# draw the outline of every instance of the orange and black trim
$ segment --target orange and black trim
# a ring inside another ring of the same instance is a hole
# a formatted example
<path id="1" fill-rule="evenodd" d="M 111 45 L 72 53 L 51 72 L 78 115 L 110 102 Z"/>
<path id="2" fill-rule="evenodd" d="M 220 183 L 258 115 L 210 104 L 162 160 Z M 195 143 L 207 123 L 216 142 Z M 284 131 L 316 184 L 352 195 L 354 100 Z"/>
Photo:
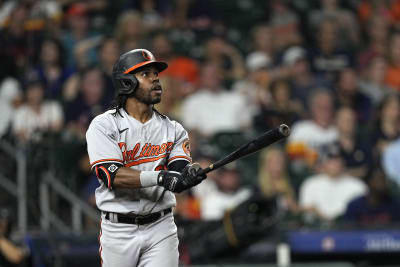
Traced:
<path id="1" fill-rule="evenodd" d="M 98 160 L 90 164 L 91 168 L 95 167 L 93 166 L 99 163 L 107 163 L 105 162 L 110 163 L 115 162 L 123 164 L 123 160 L 114 158 L 109 158 L 111 159 L 104 159 Z"/>
<path id="2" fill-rule="evenodd" d="M 168 164 L 175 160 L 179 159 L 183 159 L 188 161 L 191 162 L 192 162 L 192 159 L 190 157 L 182 155 L 183 156 L 175 156 L 171 158 L 168 159 Z"/>
<path id="3" fill-rule="evenodd" d="M 135 65 L 124 71 L 124 74 L 127 74 L 133 71 L 138 68 L 147 64 L 155 62 L 152 60 L 150 60 L 148 61 L 141 62 Z"/>
<path id="4" fill-rule="evenodd" d="M 107 178 L 107 186 L 110 190 L 111 188 L 111 177 L 108 171 L 104 166 L 100 166 L 99 168 L 104 172 Z M 97 165 L 96 168 L 97 170 Z"/>

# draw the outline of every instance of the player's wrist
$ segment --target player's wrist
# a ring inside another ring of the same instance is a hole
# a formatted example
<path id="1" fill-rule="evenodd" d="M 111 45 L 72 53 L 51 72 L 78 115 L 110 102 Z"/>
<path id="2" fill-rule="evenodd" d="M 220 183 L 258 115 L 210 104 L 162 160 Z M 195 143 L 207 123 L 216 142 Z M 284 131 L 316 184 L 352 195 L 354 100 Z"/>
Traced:
<path id="1" fill-rule="evenodd" d="M 149 187 L 158 185 L 159 175 L 160 171 L 141 171 L 139 176 L 140 182 L 142 187 Z"/>

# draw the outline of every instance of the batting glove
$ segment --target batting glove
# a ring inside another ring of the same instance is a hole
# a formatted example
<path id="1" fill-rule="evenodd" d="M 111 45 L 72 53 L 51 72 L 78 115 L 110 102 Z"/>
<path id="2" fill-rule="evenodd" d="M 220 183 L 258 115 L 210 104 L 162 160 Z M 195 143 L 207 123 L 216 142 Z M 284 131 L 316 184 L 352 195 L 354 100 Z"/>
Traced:
<path id="1" fill-rule="evenodd" d="M 165 171 L 163 170 L 159 172 L 158 179 L 157 181 L 158 185 L 162 186 L 168 190 L 177 193 L 179 193 L 185 190 L 186 188 L 182 181 L 182 177 L 181 173 L 173 171 Z"/>

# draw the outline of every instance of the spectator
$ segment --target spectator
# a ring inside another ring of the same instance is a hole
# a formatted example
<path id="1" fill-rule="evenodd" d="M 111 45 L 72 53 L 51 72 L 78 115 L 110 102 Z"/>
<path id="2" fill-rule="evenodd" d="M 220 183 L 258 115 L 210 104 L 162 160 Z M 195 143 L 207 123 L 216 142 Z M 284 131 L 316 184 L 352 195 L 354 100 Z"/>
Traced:
<path id="1" fill-rule="evenodd" d="M 300 120 L 293 125 L 291 134 L 288 139 L 288 149 L 289 155 L 296 157 L 294 154 L 300 154 L 301 157 L 312 165 L 314 164 L 320 148 L 324 145 L 332 143 L 338 139 L 338 132 L 334 124 L 334 113 L 333 98 L 329 91 L 323 90 L 315 90 L 310 96 L 309 102 L 311 115 L 310 119 Z M 298 151 L 300 147 L 302 151 Z"/>
<path id="2" fill-rule="evenodd" d="M 145 40 L 146 30 L 143 26 L 143 23 L 141 15 L 138 11 L 129 10 L 120 15 L 115 27 L 114 35 L 121 47 L 123 53 L 124 52 L 141 47 L 146 47 Z M 132 27 L 133 24 L 136 27 Z"/>
<path id="3" fill-rule="evenodd" d="M 18 142 L 22 144 L 30 142 L 38 142 L 42 140 L 44 134 L 55 134 L 60 132 L 62 128 L 64 119 L 63 110 L 59 103 L 54 101 L 44 99 L 44 85 L 37 81 L 32 81 L 27 84 L 26 89 L 26 103 L 19 107 L 16 112 L 12 122 L 12 130 Z"/>
<path id="4" fill-rule="evenodd" d="M 18 81 L 12 78 L 5 78 L 0 85 L 0 115 L 1 113 L 0 120 L 0 138 L 2 138 L 10 133 L 11 124 L 16 111 L 22 102 L 22 93 Z"/>
<path id="5" fill-rule="evenodd" d="M 267 106 L 271 102 L 271 98 L 270 93 L 268 89 L 270 82 L 270 69 L 272 64 L 272 60 L 268 55 L 263 52 L 254 52 L 247 56 L 246 63 L 246 67 L 248 72 L 247 79 L 239 80 L 232 85 L 232 91 L 236 92 L 242 95 L 247 101 L 247 103 L 252 110 L 252 114 L 255 115 L 259 110 L 261 106 Z"/>
<path id="6" fill-rule="evenodd" d="M 308 107 L 307 102 L 312 91 L 318 88 L 328 88 L 332 85 L 328 81 L 324 80 L 322 76 L 317 74 L 312 73 L 309 60 L 307 57 L 306 50 L 298 46 L 294 46 L 289 48 L 284 52 L 282 60 L 283 67 L 288 69 L 288 76 L 292 90 L 292 97 L 300 102 L 304 108 Z"/>
<path id="7" fill-rule="evenodd" d="M 104 103 L 105 83 L 101 71 L 96 68 L 85 70 L 81 77 L 81 82 L 79 85 L 77 98 L 66 104 L 65 109 L 66 125 L 68 129 L 68 136 L 78 140 L 84 140 L 85 138 L 86 131 L 90 123 L 93 118 L 106 110 L 110 103 Z"/>
<path id="8" fill-rule="evenodd" d="M 215 36 L 209 39 L 208 39 L 205 45 L 205 50 L 204 61 L 208 63 L 216 64 L 222 71 L 223 78 L 229 81 L 233 81 L 238 80 L 244 77 L 245 72 L 243 59 L 241 54 L 239 50 L 235 47 L 227 42 L 223 37 L 219 36 Z"/>
<path id="9" fill-rule="evenodd" d="M 388 145 L 395 140 L 400 136 L 400 97 L 396 93 L 391 95 L 387 95 L 382 101 L 378 107 L 376 113 L 376 119 L 372 129 L 372 139 L 375 150 L 375 156 L 379 158 Z"/>
<path id="10" fill-rule="evenodd" d="M 383 154 L 382 160 L 384 169 L 387 174 L 389 179 L 393 180 L 400 188 L 400 163 L 399 165 L 400 159 L 400 138 L 397 138 L 396 141 L 395 141 L 391 143 L 384 149 Z"/>
<path id="11" fill-rule="evenodd" d="M 0 211 L 0 266 L 6 266 L 4 267 L 13 266 L 26 266 L 29 255 L 29 252 L 27 248 L 19 244 L 15 240 L 11 240 L 10 234 L 11 234 L 13 226 L 13 222 L 11 216 L 11 211 L 7 208 L 1 208 Z"/>
<path id="12" fill-rule="evenodd" d="M 168 26 L 168 21 L 163 18 L 171 12 L 171 4 L 169 0 L 140 0 L 138 1 L 134 1 L 130 4 L 141 13 L 143 24 L 147 31 L 153 32 L 164 28 Z M 158 60 L 164 60 L 156 55 L 155 55 Z"/>
<path id="13" fill-rule="evenodd" d="M 162 112 L 178 120 L 182 120 L 182 103 L 184 98 L 194 92 L 197 88 L 199 77 L 199 68 L 197 62 L 192 58 L 185 56 L 176 54 L 171 39 L 164 33 L 158 33 L 152 40 L 152 50 L 157 51 L 156 56 L 158 58 L 168 62 L 168 69 L 167 69 L 161 73 L 162 77 L 161 81 L 165 89 L 163 95 L 163 101 L 156 106 Z"/>
<path id="14" fill-rule="evenodd" d="M 201 203 L 198 198 L 195 197 L 191 192 L 192 191 L 185 191 L 183 192 L 175 195 L 178 206 L 174 209 L 174 215 L 179 216 L 179 220 L 190 220 L 197 221 L 201 218 L 200 211 L 200 207 Z"/>
<path id="15" fill-rule="evenodd" d="M 368 23 L 365 24 L 365 29 L 367 36 L 367 41 L 366 46 L 363 50 L 358 56 L 358 67 L 360 71 L 364 71 L 370 64 L 372 60 L 376 57 L 385 57 L 388 44 L 389 36 L 389 27 L 390 25 L 387 18 L 377 15 L 375 15 L 369 19 Z"/>
<path id="16" fill-rule="evenodd" d="M 363 194 L 366 192 L 366 185 L 359 179 L 344 173 L 343 164 L 343 160 L 340 155 L 339 147 L 335 145 L 329 145 L 325 147 L 324 155 L 323 153 L 320 157 L 321 165 L 321 172 L 306 179 L 300 187 L 299 199 L 300 205 L 306 215 L 313 216 L 323 221 L 331 221 L 344 213 L 348 203 L 354 198 Z"/>
<path id="17" fill-rule="evenodd" d="M 354 199 L 348 204 L 347 209 L 343 217 L 344 220 L 352 223 L 356 223 L 365 226 L 377 226 L 381 227 L 400 222 L 400 215 L 398 211 L 400 210 L 400 198 L 390 195 L 389 185 L 385 174 L 383 170 L 380 166 L 371 166 L 368 174 L 365 179 L 368 189 L 367 193 Z"/>
<path id="18" fill-rule="evenodd" d="M 320 0 L 321 8 L 316 10 L 312 11 L 310 15 L 310 22 L 311 30 L 315 30 L 319 24 L 323 22 L 326 18 L 337 21 L 338 25 L 338 30 L 340 33 L 341 39 L 339 40 L 343 46 L 349 46 L 354 48 L 358 45 L 360 37 L 360 32 L 359 25 L 355 16 L 353 13 L 347 10 L 340 7 L 340 1 L 336 0 Z"/>
<path id="19" fill-rule="evenodd" d="M 336 105 L 339 106 L 343 105 L 351 107 L 356 113 L 357 119 L 361 124 L 366 124 L 369 120 L 371 115 L 372 105 L 371 100 L 359 90 L 358 84 L 358 80 L 357 75 L 354 69 L 349 68 L 345 68 L 340 72 L 337 84 L 336 95 Z"/>
<path id="20" fill-rule="evenodd" d="M 2 63 L 1 72 L 3 76 L 0 79 L 10 76 L 15 78 L 19 78 L 29 64 L 32 62 L 33 56 L 38 46 L 39 40 L 39 34 L 35 31 L 28 31 L 25 26 L 27 21 L 29 10 L 27 6 L 20 2 L 19 2 L 11 12 L 9 21 L 7 27 L 1 30 L 0 35 L 0 42 L 1 46 L 0 53 L 0 58 Z"/>
<path id="21" fill-rule="evenodd" d="M 105 94 L 104 98 L 107 103 L 111 102 L 113 98 L 115 93 L 114 88 L 112 81 L 112 72 L 113 66 L 119 57 L 120 53 L 120 48 L 119 44 L 116 39 L 111 37 L 109 38 L 105 38 L 101 43 L 98 50 L 99 69 L 101 70 L 103 77 L 105 85 L 104 84 L 105 90 Z"/>
<path id="22" fill-rule="evenodd" d="M 367 142 L 358 133 L 359 127 L 357 123 L 356 114 L 353 109 L 347 106 L 341 106 L 336 113 L 336 124 L 339 135 L 338 139 L 338 143 L 344 163 L 346 173 L 356 177 L 364 177 L 366 174 L 369 167 L 372 162 L 372 146 Z"/>
<path id="23" fill-rule="evenodd" d="M 260 160 L 258 176 L 258 185 L 262 195 L 268 199 L 277 198 L 281 208 L 294 214 L 296 214 L 299 210 L 296 200 L 295 190 L 292 185 L 286 169 L 286 158 L 283 150 L 277 147 L 273 147 L 264 151 L 260 156 Z"/>
<path id="24" fill-rule="evenodd" d="M 385 83 L 392 88 L 398 91 L 400 90 L 400 32 L 396 32 L 391 36 L 389 46 L 389 65 L 386 71 L 385 79 Z"/>
<path id="25" fill-rule="evenodd" d="M 340 39 L 337 22 L 336 20 L 328 19 L 324 19 L 319 26 L 318 30 L 315 33 L 316 45 L 316 49 L 311 53 L 313 69 L 319 74 L 323 75 L 324 79 L 328 80 L 329 82 L 333 82 L 335 80 L 337 73 L 347 67 L 351 67 L 353 64 L 353 59 L 349 51 L 345 50 L 339 46 L 339 41 Z"/>
<path id="26" fill-rule="evenodd" d="M 230 169 L 224 166 L 218 173 L 218 179 L 216 179 L 218 190 L 207 194 L 207 198 L 204 198 L 201 204 L 201 219 L 206 221 L 215 220 L 219 220 L 223 218 L 225 212 L 234 208 L 244 201 L 249 198 L 251 194 L 251 190 L 247 188 L 241 187 L 240 182 L 241 178 L 239 170 L 234 167 Z"/>
<path id="27" fill-rule="evenodd" d="M 222 80 L 221 70 L 214 64 L 208 63 L 202 66 L 201 75 L 201 89 L 184 100 L 183 104 L 182 113 L 183 122 L 189 129 L 198 131 L 202 136 L 210 136 L 221 131 L 237 131 L 245 129 L 250 125 L 250 117 L 251 113 L 248 110 L 247 104 L 240 94 L 234 92 L 230 92 L 224 89 L 221 84 Z"/>
<path id="28" fill-rule="evenodd" d="M 380 103 L 385 96 L 393 91 L 393 89 L 389 87 L 384 83 L 385 75 L 387 67 L 387 63 L 384 57 L 378 56 L 372 59 L 370 63 L 366 69 L 364 74 L 364 78 L 359 82 L 360 91 L 368 97 L 369 97 L 375 107 Z"/>
<path id="29" fill-rule="evenodd" d="M 168 68 L 162 74 L 162 76 L 168 76 L 179 79 L 185 83 L 189 83 L 193 86 L 197 86 L 199 79 L 199 69 L 197 61 L 189 57 L 182 55 L 177 54 L 173 48 L 173 44 L 170 40 L 165 34 L 162 33 L 155 36 L 152 41 L 152 46 L 154 51 L 157 51 L 158 56 L 157 58 L 160 58 L 168 63 Z M 193 88 L 188 91 L 183 93 L 186 95 L 193 92 Z"/>
<path id="30" fill-rule="evenodd" d="M 62 93 L 63 85 L 74 72 L 72 68 L 65 66 L 65 60 L 63 48 L 61 43 L 57 39 L 53 39 L 49 38 L 44 40 L 41 45 L 39 55 L 39 61 L 37 65 L 33 67 L 33 68 L 28 75 L 28 79 L 37 79 L 44 85 L 45 89 L 45 97 L 47 98 L 60 100 L 62 97 Z"/>
<path id="31" fill-rule="evenodd" d="M 69 7 L 66 13 L 66 17 L 68 28 L 62 35 L 62 42 L 65 49 L 66 62 L 67 66 L 80 69 L 83 69 L 95 63 L 96 61 L 96 47 L 102 39 L 95 33 L 91 32 L 89 16 L 88 17 L 87 7 L 84 3 L 76 2 Z"/>
<path id="32" fill-rule="evenodd" d="M 290 46 L 296 45 L 300 45 L 303 41 L 299 29 L 300 25 L 300 21 L 298 16 L 290 7 L 287 1 L 277 0 L 272 0 L 270 8 L 270 25 L 273 33 L 274 39 L 274 47 L 277 51 L 281 51 Z"/>
<path id="33" fill-rule="evenodd" d="M 218 191 L 217 182 L 218 178 L 219 180 L 219 175 L 217 171 L 215 171 L 207 174 L 207 179 L 205 180 L 200 184 L 192 189 L 193 195 L 202 202 L 209 196 L 207 195 L 211 193 L 215 193 Z M 202 168 L 205 168 L 217 160 L 216 158 L 211 155 L 205 154 L 200 154 L 197 159 L 196 161 L 200 164 Z M 191 149 L 193 152 L 192 148 L 192 144 Z"/>
<path id="34" fill-rule="evenodd" d="M 250 45 L 250 51 L 257 52 L 261 52 L 263 53 L 268 57 L 272 59 L 272 61 L 274 60 L 275 50 L 273 34 L 273 32 L 270 25 L 263 23 L 264 24 L 259 24 L 252 28 L 251 31 L 251 35 L 252 41 Z M 246 61 L 248 60 L 247 58 Z"/>
<path id="35" fill-rule="evenodd" d="M 380 16 L 384 18 L 389 21 L 391 20 L 391 12 L 390 10 L 391 8 L 389 3 L 392 1 L 372 0 L 368 0 L 366 1 L 361 1 L 361 2 L 358 6 L 358 14 L 360 18 L 361 22 L 365 24 L 371 17 L 375 15 Z"/>
<path id="36" fill-rule="evenodd" d="M 297 121 L 304 116 L 304 112 L 302 106 L 298 100 L 291 98 L 291 89 L 288 82 L 285 80 L 276 80 L 271 83 L 270 87 L 271 99 L 271 103 L 265 105 L 261 105 L 259 113 L 255 115 L 254 122 L 254 126 L 258 131 L 263 132 L 267 129 L 270 129 L 278 126 L 283 123 L 290 125 L 294 124 Z"/>

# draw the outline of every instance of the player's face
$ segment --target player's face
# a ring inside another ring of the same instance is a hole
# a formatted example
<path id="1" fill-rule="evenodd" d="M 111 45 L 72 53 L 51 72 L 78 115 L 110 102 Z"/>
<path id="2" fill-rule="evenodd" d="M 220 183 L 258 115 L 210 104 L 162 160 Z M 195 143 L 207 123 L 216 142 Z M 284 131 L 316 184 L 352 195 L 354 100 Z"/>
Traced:
<path id="1" fill-rule="evenodd" d="M 162 89 L 161 85 L 159 80 L 158 71 L 155 67 L 150 66 L 142 69 L 134 74 L 138 80 L 139 84 L 138 88 L 135 90 L 134 97 L 140 101 L 146 104 L 156 104 L 161 101 Z"/>

